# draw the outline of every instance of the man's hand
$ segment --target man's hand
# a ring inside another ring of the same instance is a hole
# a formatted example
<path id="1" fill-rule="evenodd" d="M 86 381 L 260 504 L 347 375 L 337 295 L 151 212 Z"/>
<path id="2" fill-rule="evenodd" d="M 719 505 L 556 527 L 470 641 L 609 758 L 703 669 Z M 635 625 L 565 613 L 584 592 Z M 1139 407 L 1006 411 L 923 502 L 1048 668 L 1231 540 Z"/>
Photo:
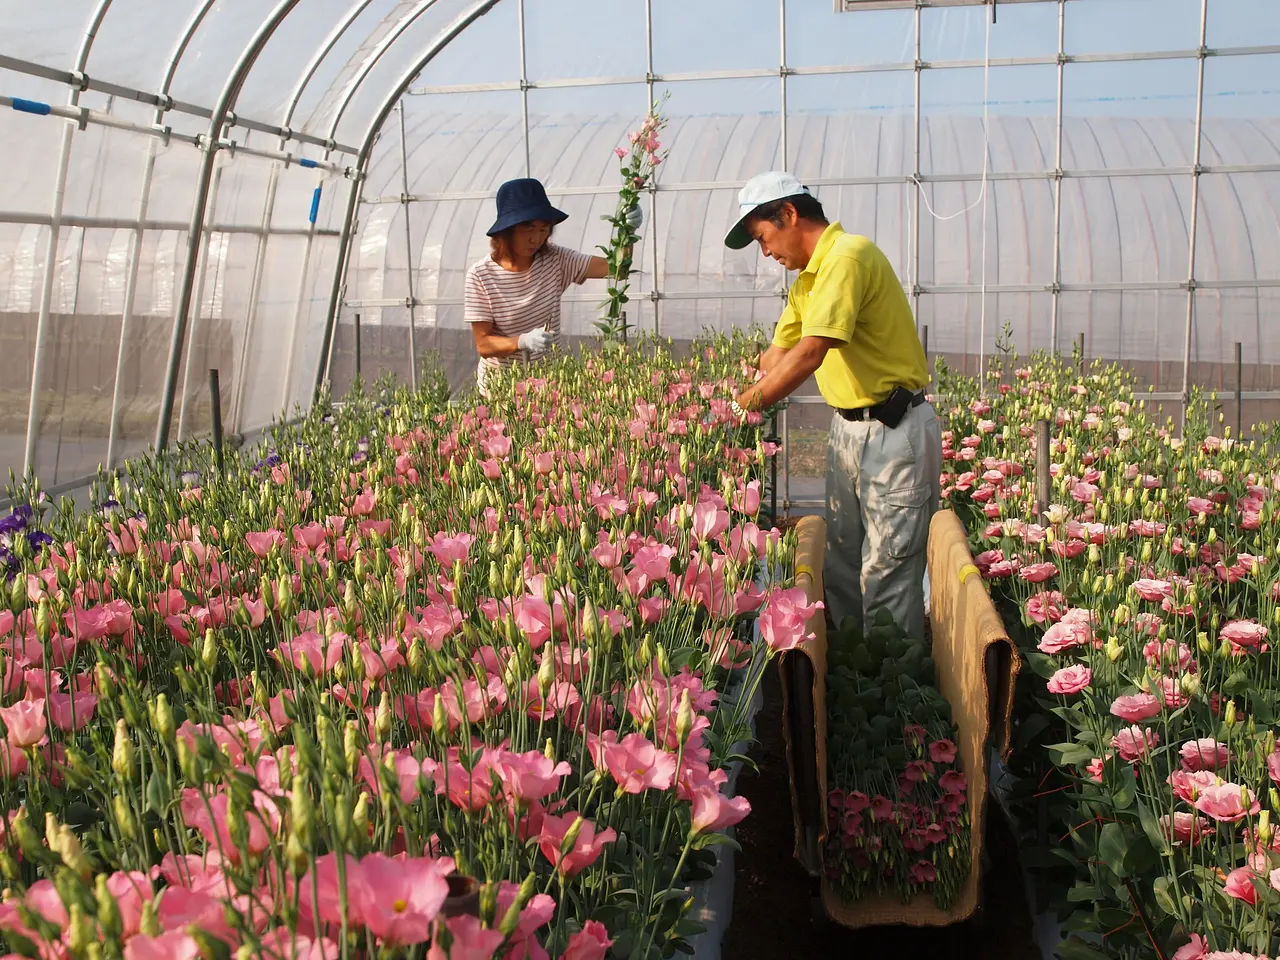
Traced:
<path id="1" fill-rule="evenodd" d="M 539 356 L 549 350 L 553 342 L 553 337 L 543 326 L 520 335 L 517 342 L 518 349 L 526 351 L 532 356 Z"/>
<path id="2" fill-rule="evenodd" d="M 820 367 L 829 350 L 843 345 L 841 341 L 826 337 L 806 336 L 793 348 L 782 352 L 781 357 L 773 364 L 764 378 L 745 390 L 735 398 L 734 403 L 747 412 L 760 411 L 787 397 Z"/>

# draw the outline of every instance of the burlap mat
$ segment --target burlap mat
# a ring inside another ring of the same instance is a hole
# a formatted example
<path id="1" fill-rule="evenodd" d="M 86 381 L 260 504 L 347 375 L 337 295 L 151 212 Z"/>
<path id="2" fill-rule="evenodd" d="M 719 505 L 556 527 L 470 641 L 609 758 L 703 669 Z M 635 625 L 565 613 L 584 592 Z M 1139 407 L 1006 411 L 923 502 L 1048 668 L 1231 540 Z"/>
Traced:
<path id="1" fill-rule="evenodd" d="M 962 768 L 967 777 L 971 827 L 971 871 L 961 893 L 948 911 L 939 910 L 930 897 L 921 896 L 906 905 L 894 897 L 865 898 L 845 905 L 823 877 L 820 891 L 825 909 L 834 921 L 849 928 L 885 925 L 943 926 L 964 921 L 976 911 L 979 901 L 984 818 L 987 789 L 987 745 L 997 746 L 1002 756 L 1008 756 L 1014 683 L 1020 666 L 1018 655 L 973 563 L 964 527 L 952 512 L 942 510 L 932 520 L 927 552 L 931 592 L 930 619 L 939 690 L 951 704 Z M 825 688 L 827 636 L 821 613 L 810 623 L 816 639 L 780 658 L 788 768 L 790 774 L 797 856 L 813 876 L 822 876 L 821 862 L 806 856 L 806 826 L 818 836 L 818 851 L 826 837 L 826 721 Z M 797 582 L 813 600 L 822 598 L 821 570 L 825 545 L 825 522 L 816 517 L 803 520 L 798 529 Z M 807 657 L 813 668 L 812 718 L 815 743 L 811 748 L 796 739 L 806 733 L 795 720 L 807 713 L 791 689 L 797 657 Z M 815 794 L 821 803 L 802 807 L 801 797 Z M 799 757 L 815 756 L 814 769 L 804 769 Z M 806 780 L 798 788 L 798 775 Z"/>

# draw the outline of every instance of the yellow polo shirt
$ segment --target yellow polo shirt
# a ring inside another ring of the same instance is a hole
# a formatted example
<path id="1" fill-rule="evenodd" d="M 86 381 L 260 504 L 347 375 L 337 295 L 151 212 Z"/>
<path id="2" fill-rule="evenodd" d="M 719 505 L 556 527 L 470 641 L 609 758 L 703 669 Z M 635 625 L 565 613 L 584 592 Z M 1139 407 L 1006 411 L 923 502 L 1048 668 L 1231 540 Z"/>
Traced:
<path id="1" fill-rule="evenodd" d="M 906 293 L 884 253 L 869 238 L 845 232 L 837 221 L 826 228 L 807 266 L 790 287 L 787 304 L 774 332 L 773 344 L 783 348 L 793 348 L 804 336 L 820 336 L 840 341 L 841 346 L 830 349 L 816 373 L 817 385 L 829 406 L 848 409 L 870 406 L 886 399 L 897 385 L 918 391 L 929 384 L 927 364 Z"/>

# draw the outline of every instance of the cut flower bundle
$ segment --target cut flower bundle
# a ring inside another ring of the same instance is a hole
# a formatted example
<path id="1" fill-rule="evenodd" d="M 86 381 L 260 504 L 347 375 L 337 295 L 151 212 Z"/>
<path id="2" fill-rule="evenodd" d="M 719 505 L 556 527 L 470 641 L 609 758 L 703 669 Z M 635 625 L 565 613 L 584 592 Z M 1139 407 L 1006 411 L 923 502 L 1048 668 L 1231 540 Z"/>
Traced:
<path id="1" fill-rule="evenodd" d="M 825 874 L 846 903 L 871 895 L 892 894 L 906 901 L 927 892 L 943 911 L 952 905 L 971 869 L 966 777 L 960 769 L 949 703 L 936 689 L 936 669 L 925 641 L 907 638 L 883 610 L 864 637 L 850 620 L 833 636 L 828 651 L 828 838 L 824 853 Z"/>
<path id="2" fill-rule="evenodd" d="M 5 534 L 12 570 L 0 623 L 0 803 L 8 814 L 0 848 L 0 932 L 12 951 L 47 958 L 528 958 L 660 957 L 699 932 L 688 892 L 750 805 L 721 791 L 737 749 L 750 738 L 747 710 L 769 657 L 805 639 L 805 613 L 789 589 L 792 543 L 759 522 L 763 468 L 775 451 L 729 413 L 735 379 L 752 376 L 753 343 L 719 339 L 682 361 L 648 346 L 606 369 L 598 357 L 553 359 L 529 377 L 495 382 L 490 406 L 442 405 L 433 389 L 353 394 L 338 413 L 323 405 L 299 425 L 276 428 L 264 459 L 232 459 L 219 476 L 207 448 L 187 448 L 182 464 L 134 463 L 85 516 L 50 506 L 35 488 Z"/>

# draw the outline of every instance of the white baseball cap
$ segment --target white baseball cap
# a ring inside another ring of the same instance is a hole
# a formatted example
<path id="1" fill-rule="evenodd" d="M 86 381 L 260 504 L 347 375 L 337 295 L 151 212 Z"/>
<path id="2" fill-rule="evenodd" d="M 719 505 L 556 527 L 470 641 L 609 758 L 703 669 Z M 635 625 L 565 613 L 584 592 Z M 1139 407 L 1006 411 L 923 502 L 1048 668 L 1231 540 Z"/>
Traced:
<path id="1" fill-rule="evenodd" d="M 754 242 L 746 226 L 747 219 L 760 205 L 801 195 L 811 195 L 810 190 L 791 174 L 780 171 L 771 171 L 756 175 L 747 182 L 738 195 L 739 209 L 739 219 L 725 236 L 725 245 L 732 249 L 742 249 Z"/>

